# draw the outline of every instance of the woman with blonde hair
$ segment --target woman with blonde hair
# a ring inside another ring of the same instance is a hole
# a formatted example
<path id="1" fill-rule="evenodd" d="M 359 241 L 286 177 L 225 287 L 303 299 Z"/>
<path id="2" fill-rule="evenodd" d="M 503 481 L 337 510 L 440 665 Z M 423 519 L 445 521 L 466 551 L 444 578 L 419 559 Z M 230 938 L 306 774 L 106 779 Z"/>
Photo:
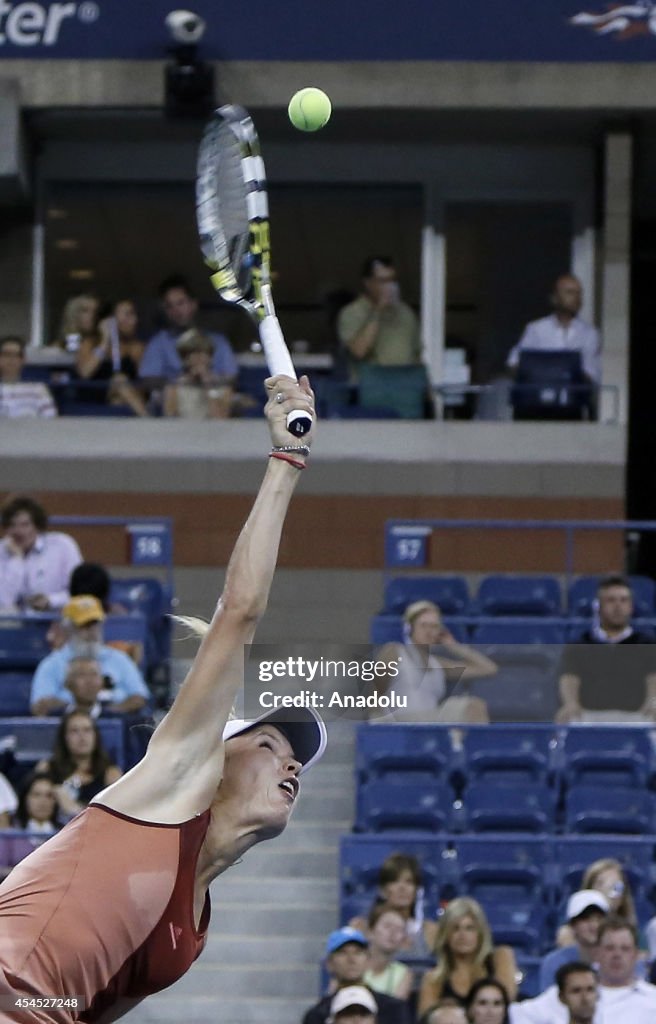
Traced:
<path id="1" fill-rule="evenodd" d="M 516 964 L 512 948 L 505 946 L 494 947 L 491 932 L 483 909 L 477 901 L 469 897 L 458 897 L 448 904 L 439 920 L 435 945 L 436 967 L 427 973 L 422 980 L 418 1002 L 418 1014 L 421 1015 L 443 998 L 452 997 L 465 1006 L 473 985 L 481 978 L 494 979 L 502 983 L 511 1001 L 516 997 Z"/>
<path id="2" fill-rule="evenodd" d="M 609 913 L 619 916 L 637 928 L 638 924 L 634 901 L 628 881 L 621 863 L 615 858 L 600 858 L 589 865 L 584 872 L 580 888 L 584 890 L 589 889 L 595 890 L 603 894 L 609 903 Z M 570 926 L 566 924 L 558 929 L 557 942 L 558 947 L 574 945 L 576 941 Z"/>

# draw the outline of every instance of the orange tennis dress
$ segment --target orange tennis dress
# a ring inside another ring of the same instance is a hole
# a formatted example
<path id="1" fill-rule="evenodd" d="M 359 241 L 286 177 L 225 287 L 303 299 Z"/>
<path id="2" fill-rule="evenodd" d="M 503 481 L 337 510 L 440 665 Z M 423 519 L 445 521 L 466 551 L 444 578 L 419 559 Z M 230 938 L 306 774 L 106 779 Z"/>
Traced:
<path id="1" fill-rule="evenodd" d="M 198 929 L 194 921 L 194 885 L 197 860 L 209 823 L 210 809 L 183 824 L 166 825 L 143 822 L 93 803 L 56 835 L 23 860 L 0 887 L 0 1021 L 15 1024 L 69 1024 L 73 1021 L 110 1022 L 148 995 L 174 984 L 188 969 L 204 948 L 210 915 L 209 895 L 206 899 Z M 40 1009 L 34 998 L 83 996 L 85 1010 L 63 1006 Z M 25 1008 L 7 1011 L 8 999 L 20 996 L 33 1001 Z"/>

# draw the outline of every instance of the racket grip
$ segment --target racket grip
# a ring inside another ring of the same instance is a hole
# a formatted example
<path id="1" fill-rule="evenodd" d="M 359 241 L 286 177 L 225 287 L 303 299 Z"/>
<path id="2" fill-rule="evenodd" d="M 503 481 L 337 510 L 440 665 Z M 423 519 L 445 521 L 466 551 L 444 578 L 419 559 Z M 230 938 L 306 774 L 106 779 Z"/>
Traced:
<path id="1" fill-rule="evenodd" d="M 296 373 L 278 319 L 273 315 L 266 315 L 259 324 L 259 333 L 269 371 L 272 376 L 285 375 L 297 380 Z M 300 437 L 309 432 L 312 426 L 312 418 L 304 411 L 297 410 L 289 413 L 287 417 L 287 430 L 296 437 Z"/>

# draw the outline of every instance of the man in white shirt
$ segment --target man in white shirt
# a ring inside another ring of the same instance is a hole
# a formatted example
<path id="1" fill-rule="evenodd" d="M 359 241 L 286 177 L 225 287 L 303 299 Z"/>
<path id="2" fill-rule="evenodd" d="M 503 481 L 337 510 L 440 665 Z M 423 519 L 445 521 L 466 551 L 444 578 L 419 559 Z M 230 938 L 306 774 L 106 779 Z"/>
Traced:
<path id="1" fill-rule="evenodd" d="M 21 377 L 25 359 L 25 343 L 22 338 L 10 335 L 0 338 L 0 418 L 52 418 L 58 415 L 51 392 L 45 383 L 33 381 L 22 381 Z"/>
<path id="2" fill-rule="evenodd" d="M 601 926 L 599 941 L 599 1003 L 591 1024 L 653 1024 L 656 1019 L 656 986 L 636 978 L 636 966 L 638 958 L 638 944 L 636 929 L 623 919 L 616 916 L 609 916 Z M 570 1024 L 566 1005 L 559 996 L 557 985 L 553 985 L 536 998 L 512 1004 L 510 1008 L 510 1024 Z"/>
<path id="3" fill-rule="evenodd" d="M 584 374 L 593 384 L 599 384 L 601 378 L 599 333 L 596 329 L 578 316 L 582 304 L 583 292 L 581 282 L 572 274 L 563 274 L 556 280 L 551 297 L 553 313 L 549 316 L 530 322 L 526 327 L 518 343 L 510 352 L 506 365 L 513 370 L 518 366 L 520 352 L 524 350 L 557 351 L 569 350 L 580 351 Z"/>
<path id="4" fill-rule="evenodd" d="M 33 611 L 41 612 L 62 607 L 69 598 L 69 583 L 71 572 L 82 560 L 81 552 L 75 540 L 67 534 L 47 531 L 47 516 L 45 510 L 33 499 L 22 496 L 9 501 L 2 509 L 1 522 L 5 535 L 0 544 L 0 612 Z"/>

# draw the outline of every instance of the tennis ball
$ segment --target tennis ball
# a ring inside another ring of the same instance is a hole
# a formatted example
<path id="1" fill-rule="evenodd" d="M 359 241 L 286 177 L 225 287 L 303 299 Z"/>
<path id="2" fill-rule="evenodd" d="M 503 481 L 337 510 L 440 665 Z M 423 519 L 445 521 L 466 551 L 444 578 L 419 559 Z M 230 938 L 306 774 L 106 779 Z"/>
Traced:
<path id="1" fill-rule="evenodd" d="M 329 98 L 322 90 L 312 87 L 307 87 L 295 93 L 291 99 L 288 108 L 288 114 L 291 122 L 297 129 L 308 132 L 320 129 L 327 123 L 331 115 L 331 103 Z"/>

